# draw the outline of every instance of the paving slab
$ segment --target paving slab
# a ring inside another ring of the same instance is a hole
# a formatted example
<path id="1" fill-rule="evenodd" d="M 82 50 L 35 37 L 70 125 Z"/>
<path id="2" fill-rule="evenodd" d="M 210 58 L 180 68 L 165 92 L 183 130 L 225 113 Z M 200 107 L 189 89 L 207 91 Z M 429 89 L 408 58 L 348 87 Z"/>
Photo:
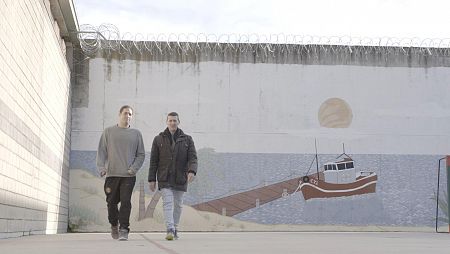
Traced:
<path id="1" fill-rule="evenodd" d="M 105 233 L 72 233 L 52 235 L 39 235 L 0 240 L 0 253 L 17 254 L 29 253 L 36 254 L 76 254 L 97 254 L 104 253 L 113 254 L 117 253 L 128 254 L 150 253 L 155 254 L 204 254 L 245 253 L 274 254 L 295 253 L 334 254 L 338 253 L 355 254 L 417 253 L 450 254 L 450 234 L 402 232 L 391 232 L 387 233 L 381 232 L 205 232 L 199 233 L 183 232 L 179 240 L 173 241 L 166 241 L 163 233 L 131 233 L 128 241 L 120 241 L 111 239 L 110 235 Z"/>

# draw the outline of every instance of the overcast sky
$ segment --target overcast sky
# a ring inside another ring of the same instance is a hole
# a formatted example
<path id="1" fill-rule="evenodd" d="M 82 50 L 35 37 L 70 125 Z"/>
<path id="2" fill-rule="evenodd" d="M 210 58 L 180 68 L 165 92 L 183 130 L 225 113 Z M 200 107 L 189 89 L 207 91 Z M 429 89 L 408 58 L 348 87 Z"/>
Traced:
<path id="1" fill-rule="evenodd" d="M 135 34 L 190 34 L 214 34 L 218 36 L 222 34 L 253 34 L 266 35 L 283 33 L 288 34 L 324 36 L 381 37 L 411 38 L 416 37 L 421 39 L 434 38 L 450 38 L 450 0 L 312 0 L 306 1 L 300 0 L 198 0 L 74 0 L 79 24 L 90 24 L 98 26 L 103 23 L 111 23 L 118 27 L 121 34 L 128 32 Z"/>

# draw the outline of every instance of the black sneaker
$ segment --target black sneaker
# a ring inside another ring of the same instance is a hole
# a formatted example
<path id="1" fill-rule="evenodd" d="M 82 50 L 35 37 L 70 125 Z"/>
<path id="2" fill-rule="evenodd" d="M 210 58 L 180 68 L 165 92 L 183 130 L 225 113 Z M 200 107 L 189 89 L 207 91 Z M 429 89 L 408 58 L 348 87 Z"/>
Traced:
<path id="1" fill-rule="evenodd" d="M 179 239 L 178 232 L 178 231 L 176 228 L 174 231 L 174 239 L 177 240 Z"/>
<path id="2" fill-rule="evenodd" d="M 119 230 L 118 226 L 111 226 L 111 237 L 114 239 L 118 239 L 119 237 Z"/>
<path id="3" fill-rule="evenodd" d="M 129 230 L 127 229 L 122 228 L 120 229 L 119 230 L 119 241 L 127 241 L 128 239 Z"/>

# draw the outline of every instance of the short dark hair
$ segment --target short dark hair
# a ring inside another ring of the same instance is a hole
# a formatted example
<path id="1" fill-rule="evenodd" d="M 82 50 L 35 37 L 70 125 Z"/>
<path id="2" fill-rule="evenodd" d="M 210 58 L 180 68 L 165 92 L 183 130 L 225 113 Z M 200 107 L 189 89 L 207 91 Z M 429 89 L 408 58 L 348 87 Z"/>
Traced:
<path id="1" fill-rule="evenodd" d="M 119 113 L 122 113 L 123 110 L 129 108 L 127 109 L 131 109 L 131 111 L 135 111 L 134 110 L 131 106 L 127 105 L 125 105 L 121 107 Z"/>
<path id="2" fill-rule="evenodd" d="M 169 112 L 166 118 L 167 121 L 168 117 L 169 116 L 176 116 L 178 120 L 179 123 L 180 121 L 180 119 L 178 113 L 174 112 L 170 112 L 170 114 Z"/>

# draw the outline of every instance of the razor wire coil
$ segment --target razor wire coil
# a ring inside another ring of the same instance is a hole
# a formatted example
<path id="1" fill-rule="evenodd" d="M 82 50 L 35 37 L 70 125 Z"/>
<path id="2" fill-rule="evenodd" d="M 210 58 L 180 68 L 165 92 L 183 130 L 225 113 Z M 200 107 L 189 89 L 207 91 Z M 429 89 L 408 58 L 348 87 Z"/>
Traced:
<path id="1" fill-rule="evenodd" d="M 202 33 L 197 35 L 191 33 L 187 34 L 142 34 L 120 33 L 118 28 L 111 24 L 104 24 L 97 26 L 86 24 L 80 26 L 78 37 L 82 51 L 87 55 L 94 55 L 101 50 L 106 50 L 128 55 L 134 51 L 139 53 L 162 54 L 166 52 L 170 54 L 186 55 L 204 50 L 216 56 L 227 52 L 244 53 L 248 52 L 269 57 L 279 53 L 284 54 L 300 53 L 312 54 L 318 58 L 318 49 L 335 54 L 345 52 L 351 54 L 357 52 L 361 54 L 378 53 L 382 52 L 392 54 L 398 54 L 409 55 L 412 48 L 422 55 L 439 55 L 450 56 L 450 38 L 429 38 L 425 39 L 413 38 L 404 38 L 382 37 L 377 38 L 342 36 L 334 36 L 328 37 L 309 35 L 275 34 L 266 35 L 250 34 L 206 34 Z"/>

